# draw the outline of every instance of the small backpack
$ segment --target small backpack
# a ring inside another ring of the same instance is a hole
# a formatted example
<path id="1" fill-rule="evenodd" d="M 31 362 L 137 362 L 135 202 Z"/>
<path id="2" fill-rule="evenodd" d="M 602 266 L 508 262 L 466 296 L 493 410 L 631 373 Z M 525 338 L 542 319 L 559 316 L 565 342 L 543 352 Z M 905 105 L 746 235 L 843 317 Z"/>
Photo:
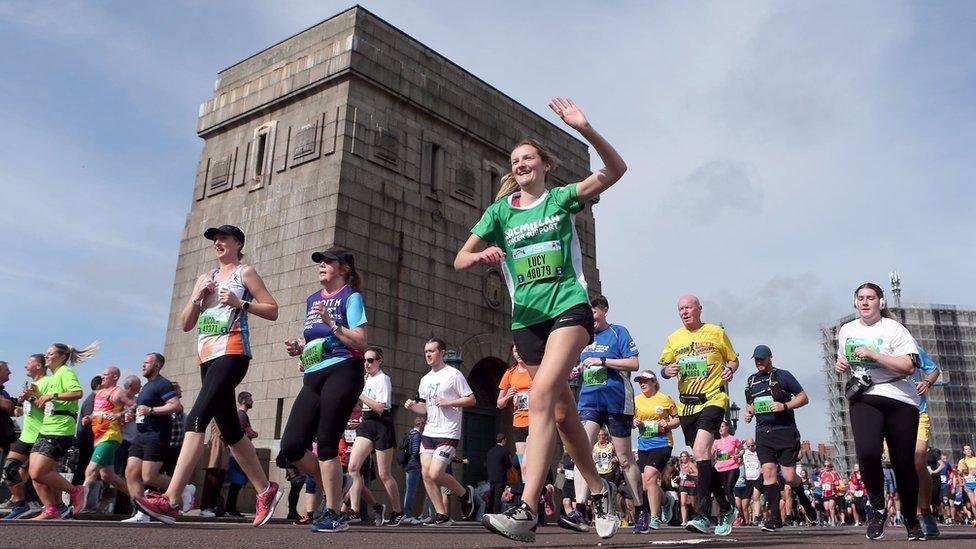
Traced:
<path id="1" fill-rule="evenodd" d="M 412 431 L 407 433 L 407 435 L 402 438 L 398 446 L 395 458 L 397 462 L 404 468 L 410 461 L 411 457 L 411 447 Z"/>

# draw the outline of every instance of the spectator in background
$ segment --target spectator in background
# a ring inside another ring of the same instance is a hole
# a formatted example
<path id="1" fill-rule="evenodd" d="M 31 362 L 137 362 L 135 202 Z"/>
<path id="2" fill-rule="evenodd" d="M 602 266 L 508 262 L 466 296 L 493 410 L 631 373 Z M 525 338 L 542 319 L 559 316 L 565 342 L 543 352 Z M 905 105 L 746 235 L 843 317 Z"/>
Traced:
<path id="1" fill-rule="evenodd" d="M 16 439 L 16 434 L 11 416 L 13 416 L 16 404 L 4 388 L 5 383 L 9 381 L 10 373 L 8 364 L 4 361 L 0 361 L 0 455 L 4 456 L 9 452 L 10 446 Z"/>
<path id="2" fill-rule="evenodd" d="M 185 434 L 185 414 L 181 406 L 179 410 L 171 414 L 171 425 L 170 454 L 164 461 L 162 473 L 166 475 L 172 475 L 181 449 Z M 173 381 L 172 385 L 178 399 L 182 399 L 182 391 L 179 383 Z"/>
<path id="3" fill-rule="evenodd" d="M 240 491 L 248 480 L 244 472 L 233 455 L 229 455 L 228 468 L 226 477 L 228 484 L 228 490 L 225 508 L 225 514 L 239 518 L 244 516 L 237 510 L 237 501 Z M 258 433 L 252 429 L 247 411 L 253 407 L 253 398 L 250 392 L 243 391 L 238 394 L 238 407 L 237 412 L 242 431 L 248 439 L 252 440 L 258 437 Z"/>
<path id="4" fill-rule="evenodd" d="M 72 485 L 80 485 L 84 483 L 85 477 L 84 473 L 93 453 L 94 447 L 94 436 L 91 425 L 91 417 L 94 407 L 95 392 L 102 383 L 102 376 L 94 376 L 90 383 L 91 392 L 80 404 L 78 417 L 82 419 L 77 422 L 77 428 L 75 438 L 75 443 L 79 451 L 79 458 L 77 467 L 72 478 Z"/>
<path id="5" fill-rule="evenodd" d="M 491 496 L 488 503 L 488 513 L 501 513 L 501 497 L 507 484 L 508 471 L 512 466 L 511 456 L 507 447 L 507 437 L 499 432 L 496 436 L 496 444 L 488 450 L 485 463 L 488 482 L 491 488 Z"/>
<path id="6" fill-rule="evenodd" d="M 418 524 L 418 521 L 414 518 L 413 513 L 414 497 L 416 493 L 417 486 L 421 478 L 421 467 L 419 455 L 421 438 L 426 422 L 425 417 L 416 417 L 414 421 L 414 426 L 406 435 L 409 441 L 409 461 L 404 465 L 405 479 L 405 491 L 403 507 L 403 511 L 405 515 L 403 522 L 406 524 Z"/>
<path id="7" fill-rule="evenodd" d="M 216 422 L 212 421 L 208 430 L 209 444 L 204 471 L 204 481 L 201 499 L 201 517 L 211 518 L 224 516 L 225 514 L 221 492 L 229 462 L 229 450 L 221 435 Z"/>

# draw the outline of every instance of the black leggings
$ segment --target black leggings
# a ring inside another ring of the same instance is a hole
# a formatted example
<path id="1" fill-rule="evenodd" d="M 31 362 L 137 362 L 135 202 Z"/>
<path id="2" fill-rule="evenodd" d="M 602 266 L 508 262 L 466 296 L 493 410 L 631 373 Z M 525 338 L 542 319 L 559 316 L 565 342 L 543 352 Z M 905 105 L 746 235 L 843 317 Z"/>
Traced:
<path id="1" fill-rule="evenodd" d="M 882 465 L 882 442 L 886 440 L 900 498 L 905 517 L 914 517 L 918 499 L 918 481 L 914 463 L 914 456 L 919 418 L 919 412 L 916 406 L 875 395 L 866 395 L 859 401 L 850 405 L 850 416 L 856 453 L 862 477 L 873 509 L 880 510 L 886 509 Z"/>
<path id="2" fill-rule="evenodd" d="M 736 468 L 731 470 L 722 472 L 716 472 L 719 481 L 724 490 L 727 497 L 734 492 L 734 487 L 738 480 L 740 473 L 740 469 Z"/>
<path id="3" fill-rule="evenodd" d="M 247 373 L 250 358 L 242 355 L 225 355 L 205 362 L 201 366 L 202 386 L 193 407 L 186 416 L 185 429 L 188 432 L 204 433 L 211 420 L 215 421 L 225 442 L 231 447 L 245 437 L 238 418 L 235 390 Z"/>
<path id="4" fill-rule="evenodd" d="M 364 386 L 363 358 L 350 358 L 336 364 L 305 375 L 302 387 L 293 405 L 280 441 L 281 455 L 289 462 L 295 462 L 302 458 L 313 439 L 317 437 L 318 460 L 325 461 L 338 457 L 338 444 L 353 409 L 358 402 Z"/>

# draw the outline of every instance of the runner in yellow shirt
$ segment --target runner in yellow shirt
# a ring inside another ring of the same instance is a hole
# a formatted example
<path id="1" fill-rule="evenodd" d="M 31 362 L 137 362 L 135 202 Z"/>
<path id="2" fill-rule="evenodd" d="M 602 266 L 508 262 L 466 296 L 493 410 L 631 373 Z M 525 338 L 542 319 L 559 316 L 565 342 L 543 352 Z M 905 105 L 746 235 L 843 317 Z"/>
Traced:
<path id="1" fill-rule="evenodd" d="M 668 336 L 659 359 L 662 377 L 666 379 L 678 376 L 680 424 L 686 441 L 691 443 L 699 473 L 697 492 L 697 516 L 685 526 L 691 532 L 706 533 L 710 525 L 709 516 L 713 494 L 719 506 L 720 515 L 719 522 L 713 531 L 717 536 L 731 533 L 734 510 L 722 486 L 718 481 L 712 460 L 712 445 L 719 432 L 729 400 L 725 387 L 739 367 L 738 356 L 723 328 L 717 325 L 702 323 L 701 318 L 702 307 L 698 298 L 692 295 L 685 295 L 678 300 L 678 310 L 683 326 Z"/>

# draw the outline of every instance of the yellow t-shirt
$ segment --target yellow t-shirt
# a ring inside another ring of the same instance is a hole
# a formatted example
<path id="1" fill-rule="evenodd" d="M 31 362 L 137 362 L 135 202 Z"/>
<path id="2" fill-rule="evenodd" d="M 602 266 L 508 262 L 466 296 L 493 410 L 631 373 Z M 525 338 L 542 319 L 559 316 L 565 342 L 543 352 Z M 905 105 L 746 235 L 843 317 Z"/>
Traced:
<path id="1" fill-rule="evenodd" d="M 661 390 L 649 398 L 640 393 L 635 396 L 635 418 L 641 422 L 657 422 L 661 420 L 669 420 L 673 415 L 677 415 L 677 408 L 673 399 Z M 642 434 L 639 438 L 639 450 L 647 450 L 661 446 L 655 444 L 655 439 L 662 435 L 653 434 L 657 436 L 645 437 Z M 673 447 L 673 434 L 669 430 L 666 434 L 667 438 L 667 446 Z M 638 426 L 638 432 L 642 433 L 642 429 Z"/>
<path id="2" fill-rule="evenodd" d="M 718 406 L 724 410 L 728 405 L 728 394 L 722 390 L 724 382 L 721 378 L 724 365 L 728 362 L 736 360 L 738 356 L 723 328 L 717 325 L 706 323 L 693 332 L 683 326 L 668 336 L 658 362 L 663 366 L 676 362 L 679 362 L 678 385 L 680 394 L 705 394 L 708 400 L 702 405 L 681 404 L 679 411 L 680 415 L 694 415 L 707 406 Z"/>
<path id="3" fill-rule="evenodd" d="M 976 456 L 972 457 L 960 459 L 957 465 L 958 470 L 969 469 L 963 481 L 966 483 L 971 484 L 976 481 Z"/>
<path id="4" fill-rule="evenodd" d="M 612 473 L 616 464 L 612 460 L 615 454 L 612 443 L 613 442 L 609 442 L 605 445 L 601 445 L 598 441 L 593 448 L 593 455 L 594 461 L 597 471 L 600 475 L 606 475 Z"/>

